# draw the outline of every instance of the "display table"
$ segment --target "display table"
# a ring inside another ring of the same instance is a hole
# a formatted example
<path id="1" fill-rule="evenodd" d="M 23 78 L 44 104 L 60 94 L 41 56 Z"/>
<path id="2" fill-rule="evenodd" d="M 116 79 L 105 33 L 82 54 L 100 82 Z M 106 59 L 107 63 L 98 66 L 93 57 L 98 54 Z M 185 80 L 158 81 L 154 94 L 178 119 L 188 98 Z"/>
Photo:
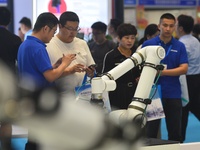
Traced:
<path id="1" fill-rule="evenodd" d="M 188 143 L 180 144 L 180 149 L 183 150 L 200 150 L 200 142 L 195 142 L 193 143 Z"/>
<path id="2" fill-rule="evenodd" d="M 175 141 L 162 140 L 158 139 L 146 139 L 144 144 L 145 145 L 138 149 L 141 150 L 200 150 L 200 142 L 190 143 L 186 143 L 180 144 L 179 142 Z"/>
<path id="3" fill-rule="evenodd" d="M 180 150 L 180 144 L 168 144 L 164 145 L 160 145 L 150 146 L 145 146 L 138 149 L 140 150 Z"/>

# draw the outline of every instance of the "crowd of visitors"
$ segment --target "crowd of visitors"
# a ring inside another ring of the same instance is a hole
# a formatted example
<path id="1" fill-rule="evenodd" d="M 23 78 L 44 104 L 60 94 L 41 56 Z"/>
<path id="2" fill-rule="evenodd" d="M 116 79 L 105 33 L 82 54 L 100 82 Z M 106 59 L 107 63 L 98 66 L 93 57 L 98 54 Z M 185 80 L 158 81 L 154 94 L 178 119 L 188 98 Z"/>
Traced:
<path id="1" fill-rule="evenodd" d="M 128 58 L 138 50 L 146 46 L 159 45 L 165 49 L 166 55 L 161 62 L 165 67 L 158 80 L 158 83 L 161 87 L 161 99 L 165 115 L 168 136 L 168 140 L 176 141 L 183 143 L 187 136 L 186 132 L 188 121 L 188 115 L 190 111 L 200 120 L 200 101 L 199 97 L 200 79 L 200 45 L 199 41 L 200 25 L 194 23 L 192 16 L 180 15 L 176 18 L 173 14 L 169 13 L 162 14 L 158 23 L 149 24 L 144 31 L 144 37 L 141 38 L 137 46 L 136 41 L 138 34 L 137 27 L 129 23 L 125 23 L 116 18 L 110 19 L 109 24 L 99 21 L 95 22 L 91 25 L 92 33 L 92 42 L 88 42 L 77 37 L 78 32 L 80 31 L 79 18 L 75 12 L 69 11 L 62 13 L 59 19 L 53 14 L 49 12 L 41 13 L 37 18 L 36 23 L 32 26 L 31 20 L 24 16 L 19 22 L 20 26 L 18 36 L 8 31 L 8 26 L 10 22 L 10 11 L 5 7 L 0 7 L 0 58 L 16 76 L 20 83 L 24 80 L 31 82 L 34 86 L 34 90 L 42 89 L 54 86 L 59 89 L 59 93 L 64 101 L 68 100 L 72 100 L 76 98 L 75 89 L 77 86 L 81 86 L 84 76 L 91 78 L 95 76 L 100 76 L 114 68 Z M 141 67 L 135 67 L 116 80 L 117 88 L 113 91 L 109 91 L 109 99 L 112 110 L 121 109 L 127 109 L 133 98 L 142 69 Z M 11 135 L 12 133 L 11 124 L 5 122 L 1 122 L 0 135 L 1 145 L 2 149 L 11 150 Z M 147 122 L 146 129 L 146 136 L 149 138 L 157 138 L 161 119 L 151 121 Z M 182 75 L 186 75 L 187 85 L 189 96 L 189 103 L 183 107 L 181 97 L 181 86 L 179 78 Z M 26 145 L 26 150 L 30 150 L 39 149 L 36 143 L 29 141 Z M 108 34 L 112 39 L 105 38 Z M 176 37 L 173 36 L 176 31 Z"/>

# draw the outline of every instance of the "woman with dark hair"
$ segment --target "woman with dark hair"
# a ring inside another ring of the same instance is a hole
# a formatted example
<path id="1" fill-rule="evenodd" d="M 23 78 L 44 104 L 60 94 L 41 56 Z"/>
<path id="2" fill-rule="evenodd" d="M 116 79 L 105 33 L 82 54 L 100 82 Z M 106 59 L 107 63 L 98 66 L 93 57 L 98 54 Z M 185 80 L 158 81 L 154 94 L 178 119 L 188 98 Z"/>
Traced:
<path id="1" fill-rule="evenodd" d="M 133 54 L 134 51 L 131 49 L 133 46 L 135 42 L 137 33 L 137 30 L 134 25 L 124 23 L 119 26 L 117 30 L 118 39 L 118 43 L 119 43 L 117 47 L 107 53 L 104 58 L 103 65 L 102 73 L 108 72 L 109 71 L 121 63 Z M 132 69 L 122 76 L 116 80 L 117 87 L 114 91 L 110 91 L 109 94 L 109 98 L 112 109 L 127 109 L 129 104 L 130 104 L 134 95 L 134 93 L 136 89 L 137 84 L 137 80 L 140 74 L 139 67 L 135 67 L 137 68 Z"/>
<path id="2" fill-rule="evenodd" d="M 141 38 L 138 44 L 139 45 L 137 49 L 140 49 L 143 43 L 143 42 L 156 36 L 160 33 L 160 30 L 158 29 L 158 25 L 154 24 L 149 24 L 145 29 L 143 38 Z"/>

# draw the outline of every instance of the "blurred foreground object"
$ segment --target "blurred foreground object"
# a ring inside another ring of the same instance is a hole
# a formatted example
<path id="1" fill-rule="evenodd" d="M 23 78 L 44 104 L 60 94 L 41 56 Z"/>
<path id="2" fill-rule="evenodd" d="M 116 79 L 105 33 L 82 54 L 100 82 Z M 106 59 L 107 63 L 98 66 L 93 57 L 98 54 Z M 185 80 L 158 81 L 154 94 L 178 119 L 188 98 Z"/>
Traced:
<path id="1" fill-rule="evenodd" d="M 40 146 L 42 150 L 53 150 L 57 149 L 62 150 L 70 149 L 75 150 L 98 150 L 102 149 L 109 150 L 115 149 L 116 150 L 128 150 L 134 147 L 140 147 L 141 143 L 140 140 L 142 136 L 142 131 L 138 129 L 138 127 L 131 122 L 124 122 L 124 125 L 121 127 L 114 124 L 112 122 L 101 108 L 89 104 L 76 102 L 68 101 L 69 97 L 61 101 L 57 89 L 53 88 L 49 88 L 38 91 L 34 91 L 34 88 L 28 82 L 29 80 L 23 83 L 17 83 L 15 79 L 16 79 L 7 68 L 0 63 L 0 70 L 1 68 L 0 76 L 2 80 L 0 82 L 0 120 L 9 122 L 28 129 L 30 133 L 30 139 L 36 140 Z M 27 83 L 29 86 L 25 86 Z"/>

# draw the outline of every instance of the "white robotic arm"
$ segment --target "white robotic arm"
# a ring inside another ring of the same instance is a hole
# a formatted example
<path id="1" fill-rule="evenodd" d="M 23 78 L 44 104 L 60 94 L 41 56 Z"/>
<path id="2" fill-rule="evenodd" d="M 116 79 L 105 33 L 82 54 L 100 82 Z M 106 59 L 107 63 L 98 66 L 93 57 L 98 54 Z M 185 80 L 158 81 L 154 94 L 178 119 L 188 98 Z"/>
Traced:
<path id="1" fill-rule="evenodd" d="M 135 53 L 129 58 L 119 65 L 111 70 L 107 73 L 101 77 L 99 77 L 93 78 L 91 83 L 92 89 L 92 97 L 91 101 L 95 101 L 96 102 L 101 101 L 102 97 L 102 93 L 105 91 L 111 91 L 115 90 L 116 86 L 117 86 L 115 80 L 117 79 L 134 67 L 135 67 L 145 61 L 144 65 L 137 88 L 135 92 L 133 100 L 129 106 L 127 110 L 119 110 L 113 111 L 110 113 L 110 117 L 114 122 L 118 124 L 123 123 L 123 119 L 124 121 L 131 120 L 138 121 L 140 122 L 142 127 L 146 124 L 146 117 L 144 117 L 144 113 L 145 109 L 148 104 L 149 96 L 157 71 L 157 65 L 159 65 L 161 60 L 165 57 L 165 50 L 160 46 L 148 46 L 141 49 Z"/>

